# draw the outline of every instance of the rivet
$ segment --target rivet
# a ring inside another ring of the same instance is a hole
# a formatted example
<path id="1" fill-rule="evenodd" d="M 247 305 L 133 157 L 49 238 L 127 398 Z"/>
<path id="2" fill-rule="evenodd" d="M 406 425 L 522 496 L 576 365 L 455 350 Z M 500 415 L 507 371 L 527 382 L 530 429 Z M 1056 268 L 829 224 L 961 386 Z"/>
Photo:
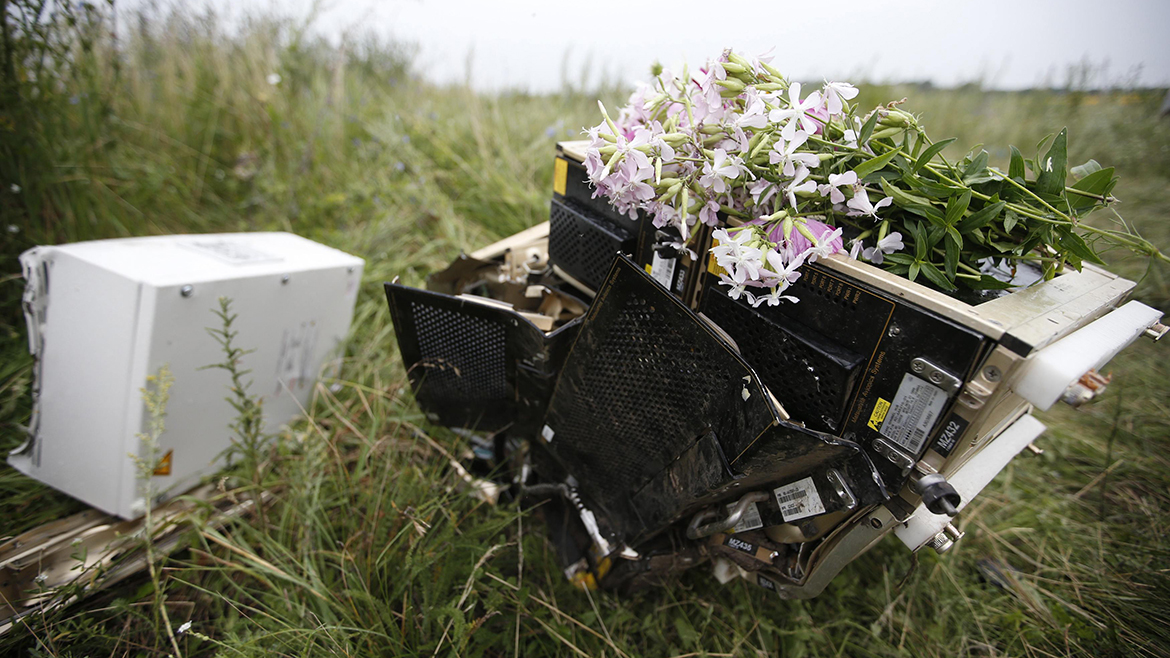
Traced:
<path id="1" fill-rule="evenodd" d="M 185 298 L 190 297 L 193 293 L 193 285 L 185 285 L 180 288 L 180 292 L 181 296 Z"/>
<path id="2" fill-rule="evenodd" d="M 291 277 L 291 276 L 287 274 L 283 274 L 281 278 L 281 282 L 282 284 L 286 284 L 290 281 Z"/>

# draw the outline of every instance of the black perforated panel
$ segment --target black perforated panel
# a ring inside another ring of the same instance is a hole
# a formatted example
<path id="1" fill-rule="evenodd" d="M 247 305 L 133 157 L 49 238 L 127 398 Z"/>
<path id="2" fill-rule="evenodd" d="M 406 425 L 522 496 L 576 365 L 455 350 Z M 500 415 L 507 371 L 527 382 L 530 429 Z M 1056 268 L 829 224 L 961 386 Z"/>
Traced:
<path id="1" fill-rule="evenodd" d="M 864 357 L 852 351 L 817 338 L 806 328 L 791 320 L 779 323 L 765 316 L 742 300 L 730 300 L 722 286 L 715 285 L 703 298 L 703 312 L 735 340 L 743 356 L 761 376 L 763 381 L 794 419 L 815 428 L 831 432 L 837 430 L 856 379 L 864 363 Z M 813 298 L 800 303 L 819 304 L 832 303 Z"/>
<path id="2" fill-rule="evenodd" d="M 568 200 L 564 201 L 555 199 L 551 202 L 550 217 L 549 250 L 550 261 L 574 278 L 594 290 L 599 287 L 618 253 L 632 254 L 636 245 L 636 236 L 625 228 L 615 225 Z"/>
<path id="3" fill-rule="evenodd" d="M 505 328 L 500 323 L 459 313 L 446 309 L 414 302 L 411 306 L 422 358 L 414 367 L 426 369 L 420 396 L 435 400 L 450 399 L 503 400 L 507 398 L 507 386 L 505 356 Z"/>

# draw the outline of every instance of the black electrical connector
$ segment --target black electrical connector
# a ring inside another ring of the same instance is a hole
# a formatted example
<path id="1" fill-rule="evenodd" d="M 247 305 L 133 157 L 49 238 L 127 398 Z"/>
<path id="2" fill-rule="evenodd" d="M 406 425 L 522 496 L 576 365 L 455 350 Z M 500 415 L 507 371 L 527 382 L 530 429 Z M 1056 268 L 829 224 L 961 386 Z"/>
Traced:
<path id="1" fill-rule="evenodd" d="M 961 502 L 961 496 L 942 474 L 932 473 L 918 478 L 913 484 L 913 488 L 921 497 L 928 510 L 935 514 L 945 514 L 952 517 L 958 514 L 958 506 Z"/>

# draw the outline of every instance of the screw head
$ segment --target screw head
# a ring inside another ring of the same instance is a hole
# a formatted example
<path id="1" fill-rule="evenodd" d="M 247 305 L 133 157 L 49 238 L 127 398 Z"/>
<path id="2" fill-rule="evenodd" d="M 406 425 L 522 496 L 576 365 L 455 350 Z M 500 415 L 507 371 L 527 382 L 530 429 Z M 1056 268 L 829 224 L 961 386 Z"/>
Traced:
<path id="1" fill-rule="evenodd" d="M 941 373 L 936 371 L 931 373 L 929 377 L 930 381 L 937 384 L 942 382 L 943 377 Z"/>
<path id="2" fill-rule="evenodd" d="M 190 297 L 193 293 L 193 285 L 185 285 L 180 288 L 180 295 L 185 298 Z"/>
<path id="3" fill-rule="evenodd" d="M 880 519 L 876 518 L 871 518 L 870 523 L 871 527 L 875 529 L 879 529 L 882 527 L 882 523 Z"/>
<path id="4" fill-rule="evenodd" d="M 892 337 L 898 336 L 901 332 L 901 328 L 895 325 L 890 327 L 888 331 L 888 335 Z"/>
<path id="5" fill-rule="evenodd" d="M 991 382 L 998 382 L 1002 377 L 1002 373 L 998 367 L 994 366 L 987 366 L 983 372 L 984 377 Z"/>
<path id="6" fill-rule="evenodd" d="M 922 362 L 918 361 L 914 361 L 911 365 L 911 369 L 915 372 L 922 372 L 925 366 Z"/>

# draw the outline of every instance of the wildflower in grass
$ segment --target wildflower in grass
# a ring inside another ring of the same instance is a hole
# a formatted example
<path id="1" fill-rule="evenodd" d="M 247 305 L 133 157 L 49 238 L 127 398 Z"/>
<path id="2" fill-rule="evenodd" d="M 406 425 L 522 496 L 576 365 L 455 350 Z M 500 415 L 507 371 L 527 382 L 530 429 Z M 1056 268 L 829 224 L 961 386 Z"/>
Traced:
<path id="1" fill-rule="evenodd" d="M 775 144 L 769 154 L 769 163 L 775 165 L 780 165 L 783 175 L 789 177 L 795 176 L 797 166 L 802 166 L 808 168 L 815 168 L 820 166 L 820 158 L 812 153 L 796 151 L 805 144 L 809 134 L 798 130 L 790 140 L 785 140 L 782 136 Z"/>
<path id="2" fill-rule="evenodd" d="M 270 86 L 278 86 L 282 81 L 282 76 L 278 73 L 274 72 L 267 75 L 266 80 Z"/>
<path id="3" fill-rule="evenodd" d="M 787 199 L 791 208 L 796 208 L 797 204 L 796 193 L 812 193 L 816 191 L 817 185 L 815 181 L 811 180 L 806 180 L 810 174 L 809 170 L 802 165 L 796 171 L 794 176 L 784 190 Z"/>
<path id="4" fill-rule="evenodd" d="M 790 236 L 786 236 L 790 251 L 794 254 L 803 254 L 810 262 L 814 262 L 817 258 L 843 252 L 842 230 L 815 219 L 805 219 L 794 224 L 794 229 Z"/>
<path id="5" fill-rule="evenodd" d="M 875 204 L 871 203 L 867 193 L 862 187 L 846 204 L 850 210 L 847 215 L 854 216 L 867 216 L 875 218 L 877 210 L 890 205 L 893 201 L 892 197 L 886 197 L 882 199 Z"/>
<path id="6" fill-rule="evenodd" d="M 729 189 L 727 179 L 736 179 L 746 171 L 741 157 L 729 155 L 724 149 L 715 149 L 713 161 L 703 164 L 703 175 L 699 180 L 700 185 L 711 188 L 717 194 L 722 194 Z"/>
<path id="7" fill-rule="evenodd" d="M 808 133 L 814 133 L 820 128 L 808 114 L 820 105 L 821 101 L 819 92 L 813 91 L 804 101 L 800 100 L 801 84 L 794 81 L 789 88 L 789 94 L 788 107 L 775 109 L 769 113 L 769 120 L 776 124 L 784 123 L 781 133 L 785 140 L 793 139 L 798 129 Z"/>
<path id="8" fill-rule="evenodd" d="M 842 174 L 829 174 L 827 183 L 819 185 L 817 189 L 819 193 L 822 197 L 829 196 L 831 203 L 837 204 L 844 203 L 846 198 L 840 188 L 845 187 L 851 187 L 859 181 L 855 171 L 849 171 Z"/>
<path id="9" fill-rule="evenodd" d="M 961 178 L 950 176 L 957 168 L 943 160 L 915 117 L 897 108 L 900 101 L 878 106 L 866 114 L 850 103 L 859 98 L 858 88 L 845 81 L 828 81 L 806 95 L 800 83 L 790 82 L 768 64 L 770 57 L 750 58 L 727 51 L 688 76 L 659 69 L 653 84 L 638 87 L 614 123 L 601 107 L 605 121 L 590 129 L 584 164 L 597 196 L 607 197 L 615 210 L 635 217 L 640 209 L 658 226 L 676 226 L 685 244 L 692 244 L 695 225 L 718 226 L 723 219 L 757 225 L 734 238 L 743 242 L 722 255 L 733 296 L 752 295 L 751 301 L 780 299 L 781 289 L 764 296 L 760 288 L 772 289 L 765 257 L 744 250 L 775 251 L 786 265 L 801 256 L 809 262 L 845 251 L 841 235 L 864 236 L 850 241 L 849 255 L 889 267 L 885 256 L 905 248 L 903 234 L 917 250 L 907 225 L 962 203 L 970 214 L 987 211 L 984 225 L 1005 226 L 1008 240 L 972 241 L 959 256 L 964 272 L 940 264 L 942 250 L 934 249 L 928 259 L 949 282 L 926 282 L 950 289 L 959 284 L 981 285 L 969 272 L 986 250 L 1016 250 L 1036 235 L 1036 221 L 1077 234 L 1071 239 L 1034 246 L 1026 256 L 1069 264 L 1082 262 L 1095 243 L 1124 244 L 1152 257 L 1170 261 L 1151 244 L 1127 232 L 1089 227 L 1077 219 L 1110 202 L 1115 179 L 1103 175 L 1081 181 L 1077 202 L 1066 200 L 1063 182 L 1051 175 L 1068 156 L 1063 132 L 1038 162 L 1035 180 L 1011 178 L 1015 189 L 1003 201 L 972 185 L 1007 180 L 1007 175 L 987 166 L 987 154 L 973 152 L 957 163 Z M 862 187 L 862 177 L 876 180 L 880 174 L 881 190 Z M 1048 203 L 1042 194 L 1064 198 L 1064 205 Z M 912 200 L 896 207 L 892 198 L 901 194 Z M 811 173 L 829 167 L 833 170 L 822 175 Z"/>
<path id="10" fill-rule="evenodd" d="M 877 246 L 870 248 L 865 248 L 862 254 L 864 258 L 872 263 L 880 265 L 884 260 L 884 255 L 899 251 L 905 247 L 900 232 L 892 232 L 877 242 Z"/>
<path id="11" fill-rule="evenodd" d="M 12 184 L 10 187 L 10 191 L 15 194 L 20 193 L 22 188 L 17 184 Z"/>
<path id="12" fill-rule="evenodd" d="M 847 101 L 855 98 L 860 91 L 848 82 L 826 82 L 823 88 L 822 97 L 825 109 L 828 111 L 829 115 L 837 115 L 842 113 Z"/>

